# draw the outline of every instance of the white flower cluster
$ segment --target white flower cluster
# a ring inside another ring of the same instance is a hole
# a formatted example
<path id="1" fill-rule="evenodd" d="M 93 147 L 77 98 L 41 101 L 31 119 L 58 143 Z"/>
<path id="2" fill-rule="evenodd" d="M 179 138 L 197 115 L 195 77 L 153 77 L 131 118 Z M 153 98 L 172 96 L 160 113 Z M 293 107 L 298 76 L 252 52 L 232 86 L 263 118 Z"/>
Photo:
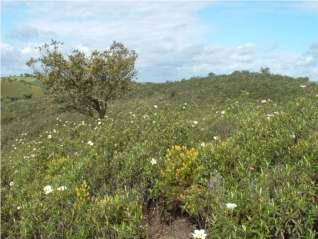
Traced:
<path id="1" fill-rule="evenodd" d="M 262 104 L 269 103 L 273 101 L 270 99 L 264 99 L 260 101 Z"/>
<path id="2" fill-rule="evenodd" d="M 150 162 L 152 165 L 156 165 L 157 164 L 157 160 L 154 158 L 152 158 Z"/>
<path id="3" fill-rule="evenodd" d="M 59 191 L 64 191 L 68 188 L 65 186 L 61 186 L 56 189 Z"/>
<path id="4" fill-rule="evenodd" d="M 237 207 L 237 204 L 233 203 L 226 203 L 226 208 L 229 209 L 233 210 L 234 209 Z"/>
<path id="5" fill-rule="evenodd" d="M 54 191 L 52 186 L 50 185 L 46 185 L 43 189 L 45 194 L 48 194 L 53 192 Z"/>
<path id="6" fill-rule="evenodd" d="M 192 234 L 193 238 L 196 239 L 205 239 L 207 236 L 207 234 L 204 229 L 197 230 L 196 228 Z"/>
<path id="7" fill-rule="evenodd" d="M 213 136 L 213 139 L 216 141 L 220 140 L 220 137 L 218 136 Z"/>
<path id="8" fill-rule="evenodd" d="M 53 192 L 54 190 L 52 186 L 51 185 L 47 185 L 45 186 L 44 186 L 43 190 L 45 194 L 49 194 Z M 57 188 L 57 191 L 64 191 L 68 188 L 65 186 L 61 186 Z"/>
<path id="9" fill-rule="evenodd" d="M 130 115 L 135 118 L 136 116 L 133 112 L 129 112 Z"/>
<path id="10" fill-rule="evenodd" d="M 150 118 L 149 115 L 145 114 L 143 115 L 143 119 L 149 119 Z"/>
<path id="11" fill-rule="evenodd" d="M 197 126 L 199 122 L 197 120 L 193 120 L 195 121 L 192 121 L 192 127 L 193 127 Z"/>

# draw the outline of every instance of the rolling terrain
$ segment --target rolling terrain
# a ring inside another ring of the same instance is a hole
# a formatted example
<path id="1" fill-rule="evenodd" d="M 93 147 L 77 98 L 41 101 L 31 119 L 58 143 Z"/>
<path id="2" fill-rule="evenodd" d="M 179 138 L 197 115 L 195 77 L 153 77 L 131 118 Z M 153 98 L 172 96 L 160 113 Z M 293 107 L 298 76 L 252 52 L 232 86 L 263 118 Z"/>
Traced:
<path id="1" fill-rule="evenodd" d="M 317 186 L 318 138 L 318 85 L 305 79 L 266 73 L 235 72 L 229 75 L 210 75 L 206 77 L 195 77 L 177 82 L 155 83 L 134 83 L 130 92 L 123 98 L 112 102 L 106 119 L 92 119 L 74 112 L 60 111 L 57 106 L 51 103 L 40 83 L 30 78 L 15 80 L 8 79 L 2 80 L 1 123 L 2 132 L 1 199 L 1 231 L 3 238 L 172 238 L 172 234 L 178 235 L 184 228 L 205 230 L 209 238 L 316 238 L 318 227 Z M 175 225 L 182 220 L 183 225 Z M 33 97 L 24 97 L 30 93 Z"/>

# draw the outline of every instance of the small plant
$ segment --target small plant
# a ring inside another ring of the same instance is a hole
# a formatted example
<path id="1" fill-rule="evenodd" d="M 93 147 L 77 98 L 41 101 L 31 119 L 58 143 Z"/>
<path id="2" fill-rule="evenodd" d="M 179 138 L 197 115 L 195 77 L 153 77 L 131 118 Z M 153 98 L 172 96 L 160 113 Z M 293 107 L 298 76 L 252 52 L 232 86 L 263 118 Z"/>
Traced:
<path id="1" fill-rule="evenodd" d="M 140 237 L 143 233 L 142 234 L 143 228 L 139 225 L 141 225 L 143 218 L 142 207 L 135 195 L 127 193 L 118 193 L 112 196 L 98 197 L 93 200 L 89 213 L 94 231 L 94 237 L 107 238 L 129 238 Z"/>
<path id="2" fill-rule="evenodd" d="M 194 179 L 198 173 L 198 151 L 194 148 L 188 148 L 184 146 L 175 145 L 168 149 L 165 158 L 163 167 L 160 173 L 160 176 L 156 186 L 159 197 L 164 203 L 165 207 L 169 210 L 178 210 L 183 203 L 183 195 L 188 188 L 193 184 Z"/>

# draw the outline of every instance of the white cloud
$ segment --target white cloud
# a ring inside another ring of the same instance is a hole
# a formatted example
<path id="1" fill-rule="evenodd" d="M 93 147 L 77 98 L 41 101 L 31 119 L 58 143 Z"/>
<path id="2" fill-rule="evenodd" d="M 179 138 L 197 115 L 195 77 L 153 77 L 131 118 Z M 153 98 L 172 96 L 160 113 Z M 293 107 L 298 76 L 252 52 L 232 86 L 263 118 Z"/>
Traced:
<path id="1" fill-rule="evenodd" d="M 67 49 L 74 47 L 88 54 L 92 49 L 108 47 L 113 40 L 123 42 L 128 48 L 135 49 L 138 54 L 137 66 L 139 74 L 139 80 L 146 81 L 157 81 L 176 80 L 197 75 L 205 75 L 210 72 L 221 73 L 228 73 L 235 70 L 258 70 L 263 66 L 269 66 L 273 72 L 294 75 L 308 75 L 314 79 L 318 79 L 317 61 L 318 57 L 317 51 L 318 47 L 313 44 L 308 50 L 302 54 L 283 52 L 276 46 L 270 46 L 266 48 L 262 48 L 251 42 L 234 46 L 222 46 L 213 44 L 207 40 L 207 33 L 213 31 L 213 26 L 208 25 L 200 20 L 199 15 L 200 10 L 213 3 L 209 2 L 202 3 L 196 2 L 118 2 L 54 2 L 27 2 L 27 9 L 29 17 L 16 32 L 19 36 L 14 44 L 1 53 L 3 72 L 25 71 L 24 61 L 31 55 L 36 53 L 31 48 L 53 38 L 59 40 L 63 40 Z"/>
<path id="2" fill-rule="evenodd" d="M 88 55 L 91 53 L 91 49 L 88 47 L 81 44 L 79 44 L 75 46 L 76 50 L 77 48 L 78 50 L 83 52 Z"/>
<path id="3" fill-rule="evenodd" d="M 0 42 L 1 60 L 1 75 L 8 75 L 22 73 L 30 72 L 30 70 L 26 65 L 25 63 L 33 56 L 37 56 L 37 51 L 34 46 L 28 45 L 23 47 L 19 47 L 2 42 Z"/>
<path id="4" fill-rule="evenodd" d="M 32 52 L 32 48 L 29 46 L 25 47 L 21 50 L 21 52 L 23 55 L 28 55 Z"/>

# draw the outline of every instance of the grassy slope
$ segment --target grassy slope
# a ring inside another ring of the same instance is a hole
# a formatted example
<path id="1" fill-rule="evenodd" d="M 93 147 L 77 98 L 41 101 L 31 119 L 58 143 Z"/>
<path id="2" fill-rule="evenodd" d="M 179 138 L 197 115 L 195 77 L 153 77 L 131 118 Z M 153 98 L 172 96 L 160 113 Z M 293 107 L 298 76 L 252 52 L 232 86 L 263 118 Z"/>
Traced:
<path id="1" fill-rule="evenodd" d="M 35 78 L 29 77 L 22 77 L 19 76 L 15 77 L 5 77 L 1 78 L 1 97 L 12 97 L 21 98 L 25 96 L 26 95 L 31 95 L 34 97 L 42 96 L 44 94 L 43 93 L 40 82 L 38 82 Z"/>
<path id="2" fill-rule="evenodd" d="M 85 238 L 95 236 L 111 235 L 115 238 L 130 238 L 145 235 L 145 228 L 140 229 L 141 219 L 145 213 L 138 205 L 152 202 L 164 208 L 173 216 L 173 211 L 178 209 L 175 203 L 181 201 L 184 212 L 198 227 L 202 227 L 217 238 L 281 238 L 296 237 L 314 238 L 314 222 L 317 218 L 317 210 L 312 201 L 316 186 L 313 181 L 318 144 L 317 85 L 300 79 L 271 75 L 237 73 L 233 75 L 194 79 L 182 82 L 159 84 L 137 84 L 132 92 L 124 99 L 112 103 L 108 119 L 99 123 L 76 114 L 58 115 L 53 108 L 48 108 L 44 98 L 2 103 L 2 142 L 5 148 L 2 182 L 5 200 L 2 218 L 8 218 L 2 225 L 4 229 L 3 234 L 19 237 L 21 228 L 29 235 L 59 237 L 63 232 L 57 229 L 62 217 L 66 237 Z M 224 193 L 211 197 L 205 185 L 216 169 L 225 178 Z M 66 184 L 69 189 L 62 199 L 44 198 L 41 192 L 45 184 L 59 185 Z M 227 213 L 222 206 L 225 202 L 236 202 L 239 206 L 234 213 Z M 24 189 L 10 191 L 8 185 L 11 180 Z M 149 161 L 152 157 L 158 160 L 158 165 L 152 167 Z M 187 149 L 176 149 L 172 145 L 186 145 Z M 74 202 L 72 209 L 60 202 Z M 115 219 L 111 220 L 98 212 L 103 211 Z M 10 205 L 26 207 L 22 212 Z M 271 99 L 270 103 L 259 103 L 264 99 Z M 89 193 L 89 198 L 81 197 L 81 193 Z M 83 208 L 76 206 L 82 198 Z M 215 136 L 220 136 L 221 142 L 213 140 Z M 106 205 L 102 204 L 103 197 L 107 198 Z M 266 119 L 268 114 L 273 115 L 271 119 Z M 13 221 L 18 221 L 17 227 L 13 225 Z M 91 139 L 93 146 L 86 144 Z M 200 146 L 203 141 L 208 147 Z M 54 139 L 48 139 L 48 135 L 52 135 Z M 55 120 L 57 116 L 63 120 Z"/>
<path id="3" fill-rule="evenodd" d="M 113 110 L 115 115 L 117 111 L 135 111 L 135 109 L 144 105 L 163 104 L 172 109 L 178 105 L 181 110 L 180 104 L 187 103 L 191 105 L 193 112 L 189 112 L 189 118 L 196 111 L 196 115 L 204 115 L 206 110 L 212 107 L 221 109 L 227 100 L 240 98 L 247 102 L 270 98 L 276 102 L 283 102 L 308 94 L 313 94 L 311 86 L 305 89 L 298 87 L 305 82 L 303 79 L 296 79 L 275 75 L 268 76 L 256 73 L 247 74 L 243 73 L 237 73 L 230 75 L 218 76 L 202 78 L 195 78 L 178 82 L 157 84 L 151 83 L 135 84 L 133 89 L 125 99 L 119 100 L 113 103 Z M 48 105 L 45 96 L 31 100 L 21 100 L 14 102 L 7 101 L 2 103 L 2 113 L 1 117 L 3 134 L 1 140 L 4 147 L 10 142 L 13 142 L 18 135 L 26 131 L 32 135 L 37 134 L 47 126 L 52 125 L 57 115 L 55 108 Z M 31 77 L 15 77 L 7 84 L 8 80 L 4 81 L 3 86 L 8 85 L 8 88 L 2 87 L 3 96 L 8 95 L 15 97 L 19 97 L 30 93 L 30 86 L 20 81 L 31 82 L 33 87 L 37 87 L 38 95 L 42 95 L 39 82 Z M 85 116 L 71 113 L 66 113 L 62 114 L 62 119 L 79 120 L 85 119 Z M 212 126 L 218 122 L 211 122 Z M 6 92 L 9 87 L 10 91 Z"/>

